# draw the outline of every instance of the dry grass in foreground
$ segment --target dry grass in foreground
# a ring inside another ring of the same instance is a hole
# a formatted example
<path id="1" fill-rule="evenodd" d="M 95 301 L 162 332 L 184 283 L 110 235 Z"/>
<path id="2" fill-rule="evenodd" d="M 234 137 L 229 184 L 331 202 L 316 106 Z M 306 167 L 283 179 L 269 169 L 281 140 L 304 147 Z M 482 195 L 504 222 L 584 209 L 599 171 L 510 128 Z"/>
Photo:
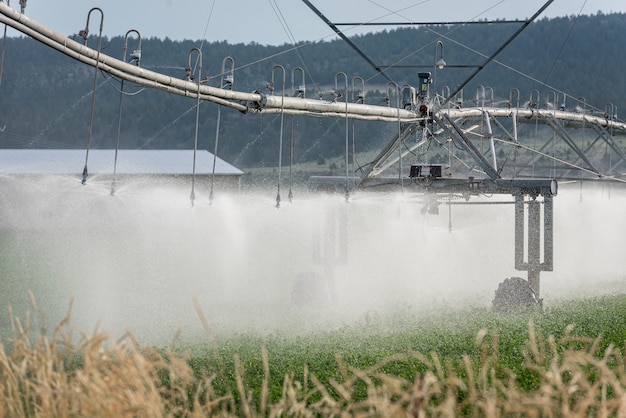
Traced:
<path id="1" fill-rule="evenodd" d="M 525 354 L 525 367 L 537 380 L 536 390 L 522 392 L 518 388 L 518 377 L 498 366 L 498 338 L 485 331 L 478 332 L 475 343 L 482 349 L 479 358 L 441 359 L 435 354 L 408 353 L 391 356 L 365 370 L 356 370 L 337 357 L 337 367 L 343 379 L 322 382 L 304 369 L 304 378 L 298 381 L 291 375 L 285 376 L 281 398 L 271 402 L 268 393 L 270 362 L 266 351 L 262 350 L 265 378 L 261 388 L 247 387 L 244 366 L 235 356 L 234 384 L 236 393 L 216 393 L 215 383 L 221 376 L 205 375 L 199 379 L 182 354 L 174 349 L 141 348 L 130 334 L 114 342 L 107 334 L 82 335 L 78 344 L 74 344 L 67 319 L 58 324 L 50 337 L 32 330 L 28 316 L 24 321 L 11 317 L 16 337 L 0 347 L 0 417 L 95 417 L 320 416 L 403 416 L 414 417 L 437 416 L 526 416 L 533 417 L 626 416 L 626 372 L 622 354 L 613 345 L 599 353 L 599 339 L 577 338 L 568 331 L 558 340 L 540 335 L 530 321 Z M 418 359 L 428 371 L 408 380 L 384 373 L 384 367 L 407 358 Z"/>

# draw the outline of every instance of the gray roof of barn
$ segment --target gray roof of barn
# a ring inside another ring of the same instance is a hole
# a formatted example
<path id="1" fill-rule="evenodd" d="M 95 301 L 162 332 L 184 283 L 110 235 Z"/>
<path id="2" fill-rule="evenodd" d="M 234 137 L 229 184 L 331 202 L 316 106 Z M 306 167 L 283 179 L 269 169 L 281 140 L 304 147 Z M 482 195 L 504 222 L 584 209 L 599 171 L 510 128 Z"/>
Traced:
<path id="1" fill-rule="evenodd" d="M 72 149 L 0 149 L 0 174 L 81 174 L 85 164 L 86 150 Z M 193 173 L 193 150 L 118 150 L 116 174 L 145 175 L 185 175 Z M 112 174 L 114 169 L 115 149 L 90 149 L 88 156 L 88 170 L 90 174 Z M 197 150 L 195 164 L 195 173 L 199 175 L 213 174 L 213 154 L 204 150 Z M 243 175 L 242 171 L 221 159 L 217 157 L 215 175 Z"/>

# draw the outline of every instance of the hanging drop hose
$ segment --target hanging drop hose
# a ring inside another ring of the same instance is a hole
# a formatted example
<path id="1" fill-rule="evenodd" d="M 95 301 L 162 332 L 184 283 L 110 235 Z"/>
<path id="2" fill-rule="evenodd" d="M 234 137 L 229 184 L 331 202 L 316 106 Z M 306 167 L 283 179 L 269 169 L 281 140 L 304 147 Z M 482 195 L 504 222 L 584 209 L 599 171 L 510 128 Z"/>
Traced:
<path id="1" fill-rule="evenodd" d="M 293 135 L 294 125 L 294 117 L 295 116 L 291 115 L 290 132 L 290 155 L 289 178 L 289 186 L 288 201 L 292 204 L 293 194 L 292 190 L 293 182 L 292 174 L 293 164 L 293 154 L 294 156 L 293 149 L 294 139 Z"/>
<path id="2" fill-rule="evenodd" d="M 121 122 L 122 116 L 122 103 L 124 84 L 124 79 L 122 79 L 120 86 L 119 111 L 118 118 L 118 124 L 116 145 L 114 159 L 113 177 L 111 187 L 110 195 L 113 196 L 115 195 L 116 187 L 116 175 L 117 167 L 118 153 L 120 141 Z"/>
<path id="3" fill-rule="evenodd" d="M 229 56 L 224 58 L 222 65 L 221 80 L 220 88 L 232 90 L 234 81 L 234 59 Z M 213 204 L 214 194 L 215 176 L 216 168 L 219 139 L 221 116 L 221 105 L 218 104 L 217 116 L 217 120 L 213 160 L 211 183 L 211 187 L 209 197 L 209 204 Z M 225 67 L 227 61 L 231 61 L 231 68 L 229 72 L 229 76 L 227 76 L 225 81 Z"/>
<path id="4" fill-rule="evenodd" d="M 199 94 L 198 90 L 198 99 L 196 105 L 196 121 L 195 126 L 194 147 L 193 152 L 192 175 L 192 184 L 190 196 L 191 205 L 194 206 L 195 198 L 195 186 L 196 164 L 197 145 L 198 137 L 198 130 L 199 108 L 200 103 Z"/>
<path id="5" fill-rule="evenodd" d="M 345 194 L 345 199 L 348 203 L 350 196 L 350 189 L 349 166 L 349 129 L 348 106 L 348 80 L 347 75 L 343 72 L 338 72 L 335 77 L 335 93 L 340 97 L 338 86 L 338 78 L 343 75 L 345 82 L 344 90 L 345 102 L 345 173 L 346 177 Z"/>
<path id="6" fill-rule="evenodd" d="M 6 24 L 5 23 L 3 32 L 2 45 L 0 55 L 0 87 L 2 83 L 2 78 L 4 63 L 5 50 L 6 46 L 7 30 L 8 25 Z M 21 9 L 21 13 L 23 14 L 26 6 L 26 0 L 20 0 Z M 7 0 L 7 5 L 10 6 L 10 0 Z M 0 0 L 1 3 L 2 0 Z"/>
<path id="7" fill-rule="evenodd" d="M 282 70 L 282 93 L 281 97 L 280 128 L 279 140 L 278 173 L 277 193 L 276 202 L 276 208 L 280 208 L 281 197 L 280 196 L 281 181 L 282 159 L 283 137 L 284 115 L 284 106 L 285 84 L 285 79 L 286 79 L 284 66 L 279 65 L 275 65 L 272 69 L 272 86 L 275 86 L 274 81 L 274 70 L 278 68 Z"/>
<path id="8" fill-rule="evenodd" d="M 116 177 L 118 156 L 118 152 L 120 143 L 120 139 L 122 115 L 122 107 L 124 92 L 124 78 L 121 79 L 120 88 L 119 107 L 118 122 L 117 135 L 114 162 L 113 176 L 110 194 L 111 196 L 115 196 L 116 186 Z M 132 28 L 131 30 L 127 31 L 124 40 L 123 61 L 126 62 L 128 39 L 129 34 L 133 32 L 137 34 L 139 48 L 131 56 L 131 60 L 135 62 L 138 67 L 140 65 L 141 53 L 141 37 L 138 31 Z"/>
<path id="9" fill-rule="evenodd" d="M 292 92 L 296 97 L 300 97 L 305 98 L 306 94 L 306 85 L 305 87 L 306 80 L 305 76 L 304 69 L 300 67 L 296 67 L 292 69 Z M 293 172 L 294 150 L 294 116 L 292 113 L 290 123 L 290 157 L 289 180 L 289 190 L 288 199 L 290 203 L 292 203 L 293 197 Z M 301 78 L 301 84 L 297 85 L 295 84 L 296 77 L 296 73 L 300 72 Z"/>
<path id="10" fill-rule="evenodd" d="M 284 115 L 281 111 L 280 127 L 279 146 L 279 153 L 278 160 L 279 158 L 278 173 L 277 193 L 276 202 L 276 207 L 279 208 L 280 206 L 281 199 L 280 195 L 281 181 L 282 159 L 283 137 L 283 119 Z"/>
<path id="11" fill-rule="evenodd" d="M 93 88 L 91 108 L 89 128 L 87 142 L 84 168 L 82 174 L 82 179 L 81 184 L 85 185 L 88 177 L 88 162 L 91 139 L 95 109 L 95 104 L 97 84 L 97 78 L 99 70 L 99 59 L 100 55 L 104 16 L 102 11 L 100 8 L 94 7 L 89 11 L 86 25 L 84 31 L 81 31 L 84 41 L 84 45 L 86 46 L 88 38 L 88 30 L 91 13 L 95 10 L 99 11 L 101 16 L 99 29 L 98 44 L 95 66 Z"/>
<path id="12" fill-rule="evenodd" d="M 198 55 L 198 62 L 197 69 L 198 73 L 197 80 L 197 92 L 196 115 L 195 126 L 194 145 L 193 154 L 192 177 L 192 186 L 190 195 L 190 199 L 192 207 L 195 205 L 195 186 L 196 166 L 196 162 L 198 138 L 199 115 L 200 97 L 201 70 L 202 64 L 202 53 L 200 49 L 195 47 L 188 52 L 188 65 L 186 68 L 187 75 L 186 76 L 189 80 L 193 79 L 193 74 L 191 64 L 191 57 L 193 52 L 196 51 Z"/>
<path id="13" fill-rule="evenodd" d="M 217 157 L 219 138 L 220 127 L 221 113 L 221 105 L 218 105 L 217 114 L 217 124 L 216 129 L 214 150 L 213 157 L 213 163 L 211 181 L 211 187 L 209 195 L 209 203 L 212 204 L 214 199 L 214 193 L 215 175 L 216 169 Z"/>
<path id="14" fill-rule="evenodd" d="M 4 59 L 6 44 L 7 26 L 5 23 L 4 27 L 4 31 L 3 35 L 2 44 L 0 55 L 0 87 L 2 83 L 2 76 L 4 63 Z"/>

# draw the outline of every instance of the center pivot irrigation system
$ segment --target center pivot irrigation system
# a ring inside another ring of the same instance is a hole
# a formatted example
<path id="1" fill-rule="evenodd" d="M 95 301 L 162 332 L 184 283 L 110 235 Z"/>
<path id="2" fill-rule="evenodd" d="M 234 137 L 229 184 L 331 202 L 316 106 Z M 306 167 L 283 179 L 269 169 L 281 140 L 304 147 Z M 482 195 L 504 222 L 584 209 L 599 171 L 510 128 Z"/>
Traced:
<path id="1" fill-rule="evenodd" d="M 584 99 L 572 98 L 561 92 L 551 91 L 543 95 L 534 89 L 525 101 L 516 87 L 510 90 L 507 101 L 495 102 L 493 89 L 480 85 L 469 101 L 464 90 L 471 80 L 553 2 L 548 2 L 528 20 L 522 21 L 519 29 L 476 69 L 474 73 L 452 91 L 445 86 L 439 94 L 433 87 L 433 73 L 420 71 L 418 86 L 399 85 L 374 63 L 332 23 L 307 0 L 302 1 L 388 81 L 388 105 L 366 104 L 364 83 L 360 77 L 353 78 L 351 90 L 345 73 L 336 73 L 333 99 L 307 98 L 304 71 L 300 68 L 302 84 L 295 86 L 293 73 L 290 93 L 286 94 L 286 76 L 284 66 L 273 66 L 270 93 L 237 91 L 234 87 L 234 61 L 228 57 L 232 70 L 223 69 L 219 87 L 210 86 L 197 69 L 197 77 L 192 77 L 191 54 L 197 52 L 201 67 L 201 50 L 191 49 L 187 78 L 180 79 L 142 68 L 138 64 L 141 51 L 136 51 L 130 63 L 102 53 L 99 44 L 96 50 L 87 47 L 87 27 L 81 44 L 34 21 L 0 1 L 0 22 L 5 24 L 79 61 L 122 80 L 194 99 L 211 102 L 249 114 L 273 114 L 340 118 L 346 120 L 346 177 L 312 177 L 309 182 L 313 188 L 345 191 L 347 201 L 354 190 L 384 191 L 393 190 L 411 191 L 422 195 L 425 203 L 422 210 L 437 214 L 439 204 L 468 204 L 471 197 L 483 195 L 513 196 L 515 211 L 515 269 L 528 272 L 527 280 L 513 277 L 504 281 L 496 292 L 494 307 L 506 309 L 513 304 L 540 304 L 540 272 L 553 270 L 553 199 L 557 193 L 557 180 L 598 180 L 626 183 L 624 164 L 626 157 L 615 136 L 626 134 L 626 123 L 617 120 L 617 108 L 609 102 L 603 111 L 588 106 Z M 397 132 L 371 163 L 364 167 L 349 169 L 348 120 L 380 121 L 397 124 Z M 433 144 L 448 153 L 447 165 L 416 161 Z M 434 71 L 445 66 L 442 41 L 436 41 Z M 537 133 L 532 137 L 517 135 L 524 128 Z M 87 157 L 82 181 L 87 179 Z M 355 87 L 355 80 L 360 81 L 360 93 Z M 437 46 L 442 51 L 437 61 Z M 275 73 L 282 77 L 275 83 Z M 280 181 L 277 207 L 280 203 Z"/>

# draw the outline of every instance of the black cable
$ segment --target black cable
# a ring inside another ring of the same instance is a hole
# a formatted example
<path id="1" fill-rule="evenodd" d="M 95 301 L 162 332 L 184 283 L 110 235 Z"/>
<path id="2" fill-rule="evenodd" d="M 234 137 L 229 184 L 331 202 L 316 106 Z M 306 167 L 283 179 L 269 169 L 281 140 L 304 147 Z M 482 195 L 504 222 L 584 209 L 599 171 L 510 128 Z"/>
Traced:
<path id="1" fill-rule="evenodd" d="M 536 19 L 554 0 L 549 0 L 529 19 L 503 44 L 482 64 L 462 83 L 460 84 L 440 106 L 443 107 L 454 97 L 479 73 L 505 49 L 512 41 Z"/>
<path id="2" fill-rule="evenodd" d="M 326 18 L 326 16 L 319 11 L 309 0 L 301 0 L 325 23 L 342 39 L 352 48 L 382 76 L 388 81 L 391 82 L 392 80 L 384 71 L 381 67 L 377 65 L 353 42 L 336 26 Z"/>
<path id="3" fill-rule="evenodd" d="M 552 73 L 559 58 L 568 42 L 574 28 L 588 0 L 585 0 L 568 33 L 565 40 L 556 56 L 555 57 L 549 70 L 546 76 L 546 83 L 550 80 L 551 73 Z"/>

